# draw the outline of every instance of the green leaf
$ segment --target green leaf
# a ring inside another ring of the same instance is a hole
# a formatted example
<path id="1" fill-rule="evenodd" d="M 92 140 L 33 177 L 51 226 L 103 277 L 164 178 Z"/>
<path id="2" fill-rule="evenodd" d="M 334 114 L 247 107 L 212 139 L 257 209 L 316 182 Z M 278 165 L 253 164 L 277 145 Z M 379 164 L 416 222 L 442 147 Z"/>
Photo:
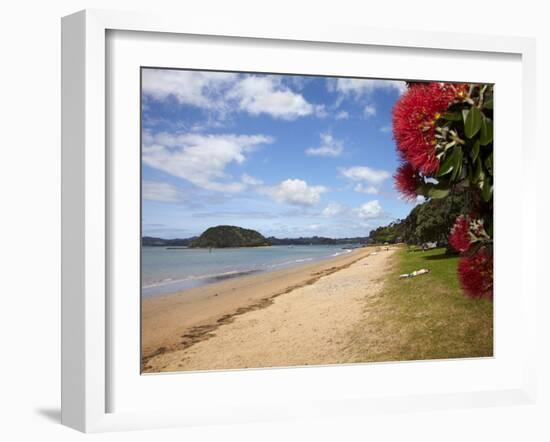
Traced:
<path id="1" fill-rule="evenodd" d="M 483 172 L 481 159 L 478 157 L 475 164 L 475 168 L 472 179 L 473 183 L 477 183 L 483 180 L 484 178 L 484 172 Z"/>
<path id="2" fill-rule="evenodd" d="M 464 123 L 466 123 L 467 115 L 468 117 L 468 111 L 469 113 L 468 109 L 462 109 L 462 115 Z"/>
<path id="3" fill-rule="evenodd" d="M 443 163 L 440 167 L 437 174 L 438 177 L 442 176 L 448 173 L 452 170 L 454 161 L 453 156 L 453 154 L 449 155 L 448 155 Z"/>
<path id="4" fill-rule="evenodd" d="M 481 121 L 480 134 L 479 141 L 481 145 L 485 146 L 493 141 L 493 122 L 489 118 L 483 117 Z"/>
<path id="5" fill-rule="evenodd" d="M 480 110 L 474 106 L 468 112 L 464 124 L 465 133 L 467 137 L 471 139 L 477 134 L 481 127 L 481 122 L 482 118 Z"/>
<path id="6" fill-rule="evenodd" d="M 423 183 L 416 189 L 416 193 L 419 195 L 424 196 L 428 196 L 428 193 L 431 186 L 425 183 Z"/>
<path id="7" fill-rule="evenodd" d="M 458 178 L 462 168 L 463 153 L 461 148 L 462 147 L 458 146 L 454 148 L 453 155 L 453 172 L 451 176 L 451 181 L 453 181 L 457 178 Z"/>
<path id="8" fill-rule="evenodd" d="M 462 120 L 462 116 L 460 112 L 456 111 L 457 112 L 447 112 L 444 114 L 443 114 L 442 118 L 449 121 L 460 121 Z"/>
<path id="9" fill-rule="evenodd" d="M 483 184 L 481 188 L 482 198 L 487 202 L 491 200 L 493 192 L 493 187 L 489 179 L 486 178 L 483 182 Z"/>
<path id="10" fill-rule="evenodd" d="M 473 162 L 475 162 L 479 154 L 480 148 L 480 142 L 478 138 L 474 143 L 470 151 L 470 156 Z"/>
<path id="11" fill-rule="evenodd" d="M 445 198 L 450 192 L 450 188 L 448 188 L 434 187 L 436 186 L 432 187 L 428 190 L 428 196 L 432 198 L 437 199 Z"/>
<path id="12" fill-rule="evenodd" d="M 456 146 L 449 155 L 446 156 L 445 160 L 440 167 L 437 176 L 439 177 L 444 175 L 452 171 L 455 166 L 456 158 L 459 149 L 460 150 L 460 146 Z"/>
<path id="13" fill-rule="evenodd" d="M 491 152 L 489 156 L 486 158 L 484 163 L 488 171 L 492 176 L 493 174 L 493 153 Z"/>
<path id="14" fill-rule="evenodd" d="M 483 104 L 483 108 L 488 109 L 493 109 L 493 97 L 491 97 Z"/>

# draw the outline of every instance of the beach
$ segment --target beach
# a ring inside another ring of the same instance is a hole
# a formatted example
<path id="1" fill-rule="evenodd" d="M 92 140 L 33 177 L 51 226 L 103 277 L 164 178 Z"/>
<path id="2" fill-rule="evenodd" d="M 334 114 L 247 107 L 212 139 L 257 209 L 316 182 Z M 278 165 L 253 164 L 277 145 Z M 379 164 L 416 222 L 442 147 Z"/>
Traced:
<path id="1" fill-rule="evenodd" d="M 142 369 L 144 373 L 183 371 L 346 363 L 356 361 L 353 338 L 368 311 L 369 300 L 380 293 L 395 249 L 382 247 L 363 247 L 339 256 L 293 267 L 226 280 L 172 294 L 142 299 Z"/>

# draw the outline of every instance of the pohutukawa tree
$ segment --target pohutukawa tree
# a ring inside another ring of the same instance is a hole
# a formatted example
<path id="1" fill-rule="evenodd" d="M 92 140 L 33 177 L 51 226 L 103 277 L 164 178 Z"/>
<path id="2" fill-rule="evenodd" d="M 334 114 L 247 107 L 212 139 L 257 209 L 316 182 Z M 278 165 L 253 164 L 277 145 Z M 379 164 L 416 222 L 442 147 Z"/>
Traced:
<path id="1" fill-rule="evenodd" d="M 445 198 L 451 193 L 466 192 L 473 208 L 471 215 L 458 217 L 449 237 L 449 244 L 462 254 L 458 266 L 459 279 L 466 294 L 473 298 L 493 298 L 493 85 L 431 82 L 433 83 L 409 83 L 408 88 L 395 105 L 393 111 L 393 133 L 402 163 L 394 175 L 396 187 L 407 200 L 414 200 L 419 196 L 430 198 Z"/>

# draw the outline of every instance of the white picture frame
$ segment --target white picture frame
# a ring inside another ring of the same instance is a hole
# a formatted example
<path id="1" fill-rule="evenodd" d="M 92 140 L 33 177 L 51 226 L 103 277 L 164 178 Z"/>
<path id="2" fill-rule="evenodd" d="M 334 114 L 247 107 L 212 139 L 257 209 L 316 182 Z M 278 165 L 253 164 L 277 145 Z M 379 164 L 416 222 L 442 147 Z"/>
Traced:
<path id="1" fill-rule="evenodd" d="M 187 411 L 148 410 L 112 412 L 109 408 L 111 354 L 108 337 L 112 320 L 108 299 L 111 231 L 108 227 L 111 200 L 109 183 L 106 121 L 109 116 L 106 75 L 108 56 L 106 37 L 109 31 L 139 32 L 280 41 L 290 44 L 301 42 L 356 46 L 376 46 L 382 48 L 419 48 L 434 51 L 465 51 L 476 53 L 512 54 L 521 58 L 521 152 L 524 170 L 528 171 L 535 160 L 534 154 L 535 49 L 534 40 L 514 37 L 494 37 L 413 31 L 395 32 L 321 24 L 296 27 L 290 25 L 247 22 L 215 22 L 189 17 L 154 16 L 150 14 L 87 10 L 62 18 L 62 353 L 62 423 L 84 432 L 241 422 L 333 415 L 358 415 L 377 412 L 533 403 L 536 393 L 535 370 L 535 339 L 528 340 L 521 358 L 522 371 L 521 382 L 515 380 L 502 388 L 482 389 L 452 393 L 441 390 L 424 394 L 402 394 L 391 392 L 375 396 L 338 397 L 338 393 L 305 401 L 276 402 L 269 406 L 254 402 L 233 403 L 231 412 L 215 414 L 198 408 L 192 415 Z M 525 336 L 535 337 L 536 293 L 534 270 L 523 264 L 521 282 L 521 315 L 518 319 Z M 523 202 L 522 217 L 535 217 L 536 193 L 518 190 Z M 536 256 L 536 244 L 522 240 L 521 255 L 524 264 L 527 256 Z M 175 376 L 164 376 L 164 384 L 174 382 Z M 378 371 L 391 370 L 389 365 L 378 365 Z M 301 374 L 300 369 L 287 369 L 287 373 Z M 258 377 L 259 386 L 266 380 Z"/>

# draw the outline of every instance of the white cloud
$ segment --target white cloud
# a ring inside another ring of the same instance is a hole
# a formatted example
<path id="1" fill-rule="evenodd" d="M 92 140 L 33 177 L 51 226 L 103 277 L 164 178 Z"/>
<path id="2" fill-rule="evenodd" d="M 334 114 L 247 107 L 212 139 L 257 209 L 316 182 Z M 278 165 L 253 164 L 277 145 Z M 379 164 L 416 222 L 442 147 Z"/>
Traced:
<path id="1" fill-rule="evenodd" d="M 329 90 L 338 92 L 343 95 L 347 95 L 359 97 L 360 96 L 369 94 L 376 90 L 396 91 L 401 95 L 406 89 L 406 83 L 403 81 L 366 79 L 338 78 L 329 82 Z"/>
<path id="2" fill-rule="evenodd" d="M 328 190 L 325 186 L 311 186 L 305 181 L 298 179 L 288 179 L 275 186 L 269 187 L 265 187 L 260 191 L 266 194 L 278 202 L 301 206 L 312 206 L 318 203 L 322 194 Z"/>
<path id="3" fill-rule="evenodd" d="M 220 109 L 224 107 L 223 98 L 223 90 L 230 86 L 238 78 L 237 74 L 230 73 L 174 70 L 158 69 L 144 69 L 142 72 L 142 90 L 144 94 L 157 100 L 164 100 L 170 96 L 174 98 L 181 104 L 185 104 L 208 109 Z"/>
<path id="4" fill-rule="evenodd" d="M 347 111 L 341 110 L 343 111 L 339 111 L 335 116 L 335 119 L 340 120 L 347 119 L 349 118 L 349 114 Z"/>
<path id="5" fill-rule="evenodd" d="M 315 106 L 311 104 L 300 94 L 294 92 L 283 84 L 280 80 L 280 77 L 266 76 L 246 76 L 238 81 L 227 94 L 227 98 L 236 100 L 240 109 L 254 115 L 267 114 L 273 117 L 289 120 L 293 120 L 299 117 L 310 115 L 323 110 L 323 106 Z"/>
<path id="6" fill-rule="evenodd" d="M 251 176 L 245 173 L 241 177 L 241 182 L 249 186 L 256 187 L 254 186 L 259 186 L 263 184 L 263 181 L 257 178 Z"/>
<path id="7" fill-rule="evenodd" d="M 203 189 L 230 192 L 237 192 L 243 190 L 246 186 L 244 182 L 235 181 L 225 172 L 225 168 L 231 163 L 243 164 L 247 154 L 253 151 L 263 144 L 273 142 L 270 137 L 262 135 L 235 135 L 231 134 L 219 135 L 184 134 L 177 135 L 166 133 L 151 134 L 146 132 L 143 137 L 142 159 L 144 164 L 169 174 L 186 180 Z"/>
<path id="8" fill-rule="evenodd" d="M 293 75 L 289 76 L 283 76 L 282 79 L 287 83 L 293 86 L 295 89 L 300 90 L 304 89 L 304 88 L 312 79 L 311 77 L 296 75 Z"/>
<path id="9" fill-rule="evenodd" d="M 341 214 L 344 213 L 347 209 L 345 206 L 339 203 L 335 202 L 330 202 L 325 208 L 322 212 L 323 216 L 328 217 L 333 217 Z"/>
<path id="10" fill-rule="evenodd" d="M 366 186 L 362 183 L 358 183 L 353 189 L 357 192 L 369 194 L 378 194 L 378 189 L 374 186 L 370 185 Z"/>
<path id="11" fill-rule="evenodd" d="M 305 151 L 307 155 L 314 156 L 336 157 L 341 155 L 343 151 L 343 144 L 341 141 L 334 139 L 332 135 L 328 133 L 320 133 L 321 142 L 321 146 L 313 148 L 309 148 Z"/>
<path id="12" fill-rule="evenodd" d="M 379 217 L 382 213 L 382 208 L 377 200 L 373 200 L 362 205 L 358 208 L 354 209 L 354 211 L 359 218 L 363 220 L 373 219 Z"/>
<path id="13" fill-rule="evenodd" d="M 364 118 L 367 119 L 371 117 L 376 115 L 377 111 L 376 112 L 376 107 L 373 105 L 369 104 L 365 106 L 363 113 Z"/>
<path id="14" fill-rule="evenodd" d="M 152 69 L 144 69 L 142 75 L 142 89 L 145 96 L 157 100 L 164 100 L 170 97 L 175 98 L 179 103 L 216 111 L 222 114 L 230 111 L 239 110 L 254 115 L 266 114 L 276 118 L 291 120 L 301 117 L 312 115 L 324 118 L 327 114 L 323 105 L 315 105 L 310 103 L 299 93 L 295 92 L 282 81 L 283 77 L 274 75 L 257 75 L 216 72 Z"/>
<path id="15" fill-rule="evenodd" d="M 391 176 L 391 174 L 384 170 L 379 170 L 375 169 L 365 166 L 357 166 L 349 168 L 340 169 L 341 174 L 347 178 L 353 181 L 365 181 L 371 184 L 376 185 L 381 184 L 385 180 Z"/>
<path id="16" fill-rule="evenodd" d="M 168 183 L 152 181 L 144 181 L 142 187 L 142 198 L 146 200 L 158 201 L 165 202 L 177 202 L 181 200 L 181 194 L 179 190 L 174 186 Z"/>

